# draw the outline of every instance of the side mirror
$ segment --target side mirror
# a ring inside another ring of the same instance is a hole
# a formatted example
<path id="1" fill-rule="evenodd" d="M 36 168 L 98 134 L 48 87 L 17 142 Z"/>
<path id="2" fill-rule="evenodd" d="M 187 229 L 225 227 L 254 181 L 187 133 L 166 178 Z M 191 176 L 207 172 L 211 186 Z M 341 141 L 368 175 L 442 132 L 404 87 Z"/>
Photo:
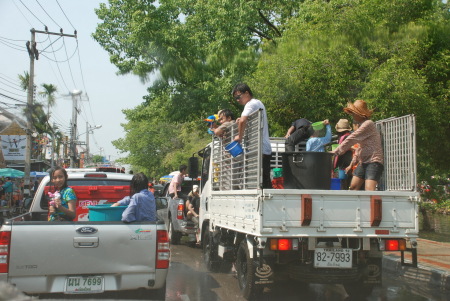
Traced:
<path id="1" fill-rule="evenodd" d="M 195 179 L 198 177 L 198 169 L 199 171 L 198 164 L 198 157 L 190 157 L 188 163 L 188 173 L 190 178 Z"/>
<path id="2" fill-rule="evenodd" d="M 157 210 L 164 209 L 168 207 L 168 201 L 166 197 L 159 197 L 155 199 L 156 203 L 156 208 Z"/>

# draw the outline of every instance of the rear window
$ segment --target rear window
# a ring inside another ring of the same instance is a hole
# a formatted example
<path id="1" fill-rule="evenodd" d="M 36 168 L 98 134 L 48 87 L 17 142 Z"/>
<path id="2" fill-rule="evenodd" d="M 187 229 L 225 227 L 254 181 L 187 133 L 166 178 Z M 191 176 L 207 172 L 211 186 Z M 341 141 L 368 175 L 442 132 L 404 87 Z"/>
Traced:
<path id="1" fill-rule="evenodd" d="M 129 180 L 115 180 L 109 179 L 93 178 L 89 178 L 91 179 L 85 178 L 87 179 L 69 179 L 68 181 L 68 185 L 69 187 L 76 186 L 129 186 L 131 181 Z M 49 182 L 46 186 L 50 186 L 53 185 Z"/>

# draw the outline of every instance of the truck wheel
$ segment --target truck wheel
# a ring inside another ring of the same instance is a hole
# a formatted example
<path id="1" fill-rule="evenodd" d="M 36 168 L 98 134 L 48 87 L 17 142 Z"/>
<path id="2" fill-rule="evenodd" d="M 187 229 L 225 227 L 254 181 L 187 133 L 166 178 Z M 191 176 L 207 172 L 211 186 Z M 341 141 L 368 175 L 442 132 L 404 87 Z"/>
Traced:
<path id="1" fill-rule="evenodd" d="M 262 293 L 264 287 L 260 285 L 255 285 L 255 262 L 253 258 L 250 258 L 249 250 L 247 245 L 247 241 L 244 239 L 240 244 L 237 254 L 236 265 L 237 277 L 240 289 L 243 297 L 249 300 L 256 298 Z"/>
<path id="2" fill-rule="evenodd" d="M 218 272 L 220 268 L 220 261 L 217 260 L 217 247 L 214 247 L 210 231 L 209 230 L 209 226 L 205 226 L 205 228 L 203 240 L 202 245 L 203 243 L 203 257 L 208 271 L 214 272 Z"/>
<path id="3" fill-rule="evenodd" d="M 165 300 L 166 294 L 166 286 L 167 282 L 166 282 L 163 287 L 160 288 L 154 291 L 153 298 L 156 298 L 153 300 Z"/>
<path id="4" fill-rule="evenodd" d="M 356 282 L 354 283 L 344 284 L 344 287 L 351 300 L 364 300 L 369 296 L 370 296 L 373 290 L 374 286 L 372 285 L 363 284 L 360 282 Z"/>
<path id="5" fill-rule="evenodd" d="M 176 232 L 174 229 L 172 221 L 169 218 L 169 235 L 170 243 L 174 245 L 178 245 L 180 242 L 181 237 L 180 233 Z"/>

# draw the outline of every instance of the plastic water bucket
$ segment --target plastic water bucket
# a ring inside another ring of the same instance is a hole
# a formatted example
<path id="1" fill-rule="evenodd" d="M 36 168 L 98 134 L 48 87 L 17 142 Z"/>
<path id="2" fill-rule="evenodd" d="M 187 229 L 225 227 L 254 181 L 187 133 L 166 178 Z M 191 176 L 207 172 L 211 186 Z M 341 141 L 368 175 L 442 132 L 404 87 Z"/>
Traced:
<path id="1" fill-rule="evenodd" d="M 339 147 L 339 144 L 332 144 L 331 147 L 333 151 Z"/>
<path id="2" fill-rule="evenodd" d="M 339 169 L 339 179 L 346 179 L 347 177 L 347 173 L 346 175 L 345 170 Z"/>
<path id="3" fill-rule="evenodd" d="M 122 215 L 123 211 L 128 207 L 126 206 L 115 206 L 113 207 L 109 204 L 103 204 L 105 205 L 87 206 L 89 210 L 89 221 L 119 221 L 122 219 Z"/>
<path id="4" fill-rule="evenodd" d="M 243 151 L 242 147 L 239 142 L 235 141 L 232 142 L 225 146 L 225 150 L 229 152 L 233 157 L 236 157 L 243 153 Z"/>
<path id="5" fill-rule="evenodd" d="M 273 174 L 273 178 L 279 178 L 283 176 L 282 174 L 283 172 L 282 173 L 282 168 L 275 168 L 272 170 Z"/>
<path id="6" fill-rule="evenodd" d="M 332 178 L 331 181 L 331 190 L 341 190 L 341 180 L 337 178 Z"/>
<path id="7" fill-rule="evenodd" d="M 323 121 L 319 121 L 319 122 L 312 123 L 312 125 L 311 125 L 314 130 L 317 131 L 322 130 L 324 128 Z"/>
<path id="8" fill-rule="evenodd" d="M 282 153 L 283 165 L 284 189 L 313 189 L 330 190 L 331 184 L 332 158 L 332 154 L 325 152 L 311 152 L 302 151 L 298 152 L 288 152 Z"/>

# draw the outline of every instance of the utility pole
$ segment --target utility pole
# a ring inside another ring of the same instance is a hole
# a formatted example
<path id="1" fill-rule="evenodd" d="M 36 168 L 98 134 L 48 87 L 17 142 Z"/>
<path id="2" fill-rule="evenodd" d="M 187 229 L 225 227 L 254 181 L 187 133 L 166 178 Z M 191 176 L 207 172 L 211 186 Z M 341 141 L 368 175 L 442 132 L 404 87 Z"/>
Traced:
<path id="1" fill-rule="evenodd" d="M 71 129 L 70 146 L 69 150 L 70 162 L 70 167 L 73 168 L 75 167 L 76 156 L 77 130 L 77 126 L 78 104 L 78 96 L 79 98 L 82 92 L 83 91 L 77 90 L 75 90 L 69 93 L 72 95 L 73 106 L 72 111 Z"/>
<path id="2" fill-rule="evenodd" d="M 89 134 L 90 134 L 89 131 L 90 131 L 89 127 L 89 123 L 87 121 L 86 123 L 86 147 L 85 162 L 86 164 L 89 163 Z"/>
<path id="3" fill-rule="evenodd" d="M 26 131 L 27 135 L 26 152 L 25 158 L 24 175 L 24 195 L 29 196 L 30 194 L 30 182 L 31 160 L 31 148 L 32 140 L 31 136 L 34 125 L 32 123 L 31 114 L 31 110 L 33 110 L 33 105 L 34 75 L 34 60 L 39 58 L 39 53 L 36 46 L 35 37 L 35 33 L 40 33 L 50 35 L 54 35 L 77 38 L 77 33 L 75 30 L 74 35 L 64 34 L 62 29 L 60 29 L 60 33 L 49 32 L 47 26 L 45 26 L 45 31 L 38 31 L 33 28 L 30 30 L 31 34 L 31 42 L 27 42 L 26 45 L 28 52 L 30 60 L 30 67 L 28 88 L 27 103 L 27 127 Z"/>

